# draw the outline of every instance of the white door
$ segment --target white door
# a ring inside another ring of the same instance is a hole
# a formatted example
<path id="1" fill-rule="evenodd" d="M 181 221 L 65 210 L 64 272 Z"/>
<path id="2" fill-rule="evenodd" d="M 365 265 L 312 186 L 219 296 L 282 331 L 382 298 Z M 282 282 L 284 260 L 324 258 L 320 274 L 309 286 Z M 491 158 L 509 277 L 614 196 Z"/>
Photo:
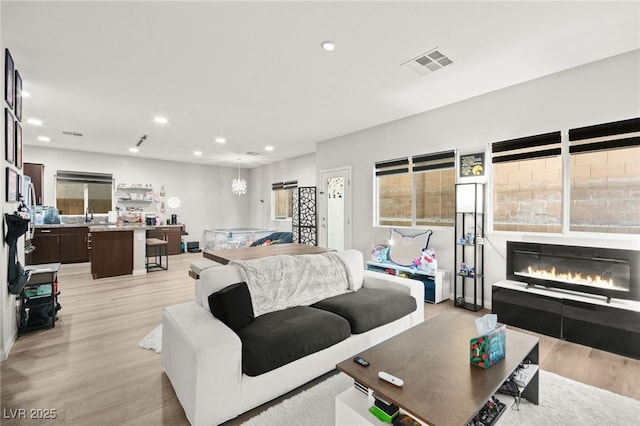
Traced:
<path id="1" fill-rule="evenodd" d="M 321 171 L 321 189 L 320 196 L 321 206 L 320 229 L 320 245 L 329 248 L 337 250 L 343 250 L 351 247 L 351 167 L 345 167 L 343 168 Z"/>

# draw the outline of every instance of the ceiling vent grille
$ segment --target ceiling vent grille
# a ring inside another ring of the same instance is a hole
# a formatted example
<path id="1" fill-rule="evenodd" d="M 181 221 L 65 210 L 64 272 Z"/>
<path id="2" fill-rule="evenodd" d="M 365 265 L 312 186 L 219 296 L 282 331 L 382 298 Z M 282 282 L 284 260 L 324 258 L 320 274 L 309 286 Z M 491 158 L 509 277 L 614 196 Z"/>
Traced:
<path id="1" fill-rule="evenodd" d="M 405 62 L 401 65 L 421 75 L 429 74 L 453 63 L 453 61 L 446 55 L 436 48 Z"/>
<path id="2" fill-rule="evenodd" d="M 257 152 L 249 151 L 250 152 L 246 152 L 245 155 L 250 156 L 256 156 L 261 155 Z"/>
<path id="3" fill-rule="evenodd" d="M 82 133 L 76 132 L 66 131 L 62 131 L 62 133 L 63 135 L 74 136 L 82 137 L 83 135 Z"/>

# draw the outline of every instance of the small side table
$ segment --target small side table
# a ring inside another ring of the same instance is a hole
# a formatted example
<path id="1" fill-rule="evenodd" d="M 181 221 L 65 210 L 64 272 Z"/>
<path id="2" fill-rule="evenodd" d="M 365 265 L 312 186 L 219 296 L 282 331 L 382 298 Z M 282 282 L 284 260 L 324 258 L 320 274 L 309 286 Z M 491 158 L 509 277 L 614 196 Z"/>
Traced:
<path id="1" fill-rule="evenodd" d="M 156 238 L 146 238 L 146 255 L 145 264 L 147 272 L 158 270 L 168 270 L 168 242 L 164 240 Z M 166 259 L 163 266 L 163 256 Z"/>

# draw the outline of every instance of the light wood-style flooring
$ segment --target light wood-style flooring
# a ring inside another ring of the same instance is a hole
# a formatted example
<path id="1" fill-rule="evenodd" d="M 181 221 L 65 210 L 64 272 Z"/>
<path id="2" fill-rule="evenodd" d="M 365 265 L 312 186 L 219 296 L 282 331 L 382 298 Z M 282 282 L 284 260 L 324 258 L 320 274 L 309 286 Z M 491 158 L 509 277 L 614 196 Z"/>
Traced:
<path id="1" fill-rule="evenodd" d="M 0 423 L 8 425 L 55 424 L 82 425 L 188 425 L 188 421 L 162 368 L 160 355 L 137 347 L 138 342 L 160 322 L 162 306 L 193 300 L 193 281 L 188 275 L 189 263 L 202 258 L 202 254 L 183 254 L 169 257 L 169 270 L 153 272 L 139 276 L 127 276 L 92 280 L 88 264 L 62 265 L 59 275 L 60 303 L 62 307 L 55 328 L 33 332 L 18 338 L 5 362 L 0 365 L 1 401 Z M 640 400 L 640 361 L 543 336 L 537 335 L 540 339 L 541 368 L 575 380 Z M 25 409 L 28 417 L 31 409 L 55 409 L 56 420 L 9 419 L 16 409 Z M 473 313 L 455 308 L 449 300 L 439 305 L 425 305 L 425 318 L 446 311 L 455 311 L 472 319 L 484 313 Z M 226 423 L 230 425 L 239 424 L 263 410 L 265 405 Z"/>

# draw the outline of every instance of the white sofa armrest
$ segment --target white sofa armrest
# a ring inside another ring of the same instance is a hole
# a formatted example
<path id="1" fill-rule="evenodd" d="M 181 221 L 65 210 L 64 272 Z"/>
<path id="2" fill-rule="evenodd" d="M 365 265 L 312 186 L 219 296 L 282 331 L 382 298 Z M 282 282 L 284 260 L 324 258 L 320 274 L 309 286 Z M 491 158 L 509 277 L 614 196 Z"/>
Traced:
<path id="1" fill-rule="evenodd" d="M 186 415 L 192 425 L 205 425 L 218 424 L 235 417 L 240 413 L 241 387 L 241 371 L 242 348 L 240 339 L 232 330 L 195 302 L 188 302 L 163 308 L 162 320 L 162 364 L 184 409 Z"/>
<path id="2" fill-rule="evenodd" d="M 364 270 L 363 288 L 371 288 L 392 289 L 401 291 L 410 295 L 416 299 L 417 309 L 410 316 L 412 327 L 424 321 L 424 285 L 421 281 L 367 270 Z"/>

